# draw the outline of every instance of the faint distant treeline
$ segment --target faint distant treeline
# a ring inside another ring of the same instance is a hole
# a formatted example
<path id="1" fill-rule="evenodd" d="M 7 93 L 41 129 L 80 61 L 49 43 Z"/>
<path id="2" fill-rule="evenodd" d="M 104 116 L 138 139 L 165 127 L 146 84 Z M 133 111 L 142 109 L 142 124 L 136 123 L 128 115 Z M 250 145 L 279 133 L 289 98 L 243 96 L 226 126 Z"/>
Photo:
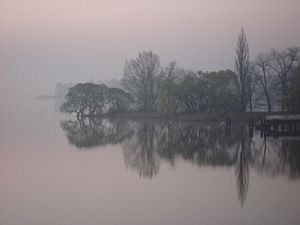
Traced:
<path id="1" fill-rule="evenodd" d="M 66 96 L 66 103 L 61 107 L 62 111 L 81 115 L 90 116 L 102 113 L 132 111 L 157 113 L 171 115 L 178 113 L 227 112 L 266 111 L 300 112 L 300 48 L 295 47 L 284 50 L 277 50 L 273 49 L 266 53 L 262 53 L 250 61 L 249 49 L 246 34 L 242 28 L 237 40 L 235 64 L 235 71 L 227 70 L 208 72 L 186 70 L 177 67 L 175 62 L 171 62 L 167 67 L 162 66 L 158 55 L 150 51 L 140 52 L 137 58 L 126 61 L 121 82 L 123 89 L 117 88 L 111 90 L 104 85 L 96 85 L 92 83 L 78 84 L 70 89 Z"/>

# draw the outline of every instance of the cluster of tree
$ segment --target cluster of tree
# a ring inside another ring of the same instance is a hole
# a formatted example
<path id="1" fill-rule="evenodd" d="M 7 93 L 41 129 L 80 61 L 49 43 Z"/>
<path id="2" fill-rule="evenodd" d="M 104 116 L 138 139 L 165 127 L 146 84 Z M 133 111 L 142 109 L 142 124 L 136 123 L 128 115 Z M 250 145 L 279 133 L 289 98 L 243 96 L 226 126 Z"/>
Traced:
<path id="1" fill-rule="evenodd" d="M 300 72 L 300 48 L 296 47 L 288 48 L 285 50 L 279 50 L 273 49 L 266 53 L 261 53 L 253 59 L 255 60 L 250 61 L 249 50 L 247 39 L 243 28 L 238 38 L 236 51 L 235 68 L 239 81 L 238 89 L 242 108 L 242 112 L 248 109 L 252 112 L 254 108 L 259 109 L 263 107 L 269 111 L 281 109 L 281 111 L 300 111 L 298 102 L 300 98 L 299 92 L 300 90 L 300 86 L 296 84 L 299 80 Z"/>
<path id="2" fill-rule="evenodd" d="M 265 108 L 269 111 L 273 110 L 292 111 L 299 111 L 300 88 L 299 84 L 300 80 L 300 47 L 289 48 L 283 51 L 273 49 L 265 54 L 261 53 L 254 60 L 250 60 L 249 49 L 246 34 L 242 28 L 237 41 L 235 64 L 235 72 L 228 70 L 204 73 L 200 71 L 196 72 L 177 68 L 175 62 L 171 62 L 167 67 L 162 67 L 160 63 L 159 56 L 150 51 L 140 53 L 137 58 L 127 61 L 125 65 L 122 82 L 123 86 L 131 95 L 135 100 L 135 108 L 140 111 L 167 113 L 186 112 L 223 111 L 237 111 L 244 112 L 248 110 L 252 111 L 255 109 L 263 110 Z"/>
<path id="3" fill-rule="evenodd" d="M 101 84 L 87 83 L 80 83 L 70 88 L 65 98 L 65 101 L 60 108 L 62 112 L 75 113 L 77 117 L 94 116 L 106 113 L 111 113 L 116 112 L 127 111 L 129 106 L 131 105 L 132 99 L 130 95 L 121 89 L 117 88 L 109 88 L 105 85 Z"/>
<path id="4" fill-rule="evenodd" d="M 239 109 L 239 98 L 237 92 L 237 79 L 235 74 L 232 70 L 227 70 L 215 72 L 204 72 L 200 71 L 196 72 L 177 68 L 175 62 L 171 62 L 166 68 L 161 67 L 158 55 L 150 52 L 141 52 L 137 58 L 126 62 L 124 70 L 124 75 L 122 81 L 123 87 L 130 93 L 134 100 L 136 110 L 146 112 L 157 112 L 167 114 L 171 114 L 179 112 L 188 112 L 223 111 Z"/>
<path id="5" fill-rule="evenodd" d="M 121 85 L 127 92 L 119 88 L 109 88 L 102 84 L 85 83 L 76 85 L 69 89 L 65 102 L 60 109 L 65 112 L 75 113 L 79 116 L 91 116 L 111 112 L 123 112 L 129 109 L 144 112 L 154 112 L 168 115 L 183 112 L 195 113 L 204 112 L 217 112 L 234 111 L 241 112 L 257 110 L 265 110 L 300 111 L 300 48 L 294 47 L 282 51 L 273 49 L 266 53 L 259 54 L 254 60 L 250 60 L 249 49 L 246 34 L 242 28 L 238 37 L 236 49 L 235 71 L 227 70 L 212 72 L 193 71 L 178 68 L 175 62 L 171 62 L 167 67 L 161 66 L 159 56 L 151 51 L 140 52 L 136 59 L 126 60 Z"/>

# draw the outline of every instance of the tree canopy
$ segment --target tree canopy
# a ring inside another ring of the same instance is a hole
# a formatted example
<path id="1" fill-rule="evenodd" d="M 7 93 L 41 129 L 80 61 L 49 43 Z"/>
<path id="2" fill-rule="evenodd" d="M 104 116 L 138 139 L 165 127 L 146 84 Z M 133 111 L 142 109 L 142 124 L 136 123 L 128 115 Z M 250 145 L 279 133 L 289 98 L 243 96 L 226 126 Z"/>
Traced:
<path id="1" fill-rule="evenodd" d="M 208 72 L 187 70 L 178 67 L 174 60 L 165 67 L 161 65 L 159 55 L 150 51 L 143 51 L 135 58 L 126 61 L 121 82 L 124 89 L 116 88 L 109 88 L 102 84 L 85 83 L 76 85 L 69 89 L 65 102 L 61 108 L 62 112 L 75 113 L 78 117 L 87 116 L 92 116 L 109 113 L 133 111 L 171 115 L 178 113 L 227 112 L 233 111 L 238 112 L 243 112 L 257 110 L 261 111 L 266 110 L 270 112 L 274 110 L 291 111 L 300 111 L 299 100 L 300 84 L 299 86 L 300 48 L 294 47 L 283 50 L 273 49 L 266 53 L 260 53 L 252 60 L 250 59 L 249 48 L 246 32 L 242 28 L 238 36 L 236 48 L 236 56 L 234 62 L 234 71 L 228 69 Z"/>
<path id="2" fill-rule="evenodd" d="M 150 51 L 145 51 L 140 53 L 136 59 L 132 59 L 126 62 L 125 64 L 122 82 L 124 88 L 134 97 L 137 109 L 148 112 L 157 110 L 155 102 L 157 98 L 157 79 L 159 75 L 161 70 L 160 61 L 158 55 Z"/>
<path id="3" fill-rule="evenodd" d="M 61 111 L 69 113 L 75 113 L 77 117 L 92 116 L 100 115 L 105 113 L 116 112 L 127 111 L 130 106 L 132 99 L 130 95 L 124 91 L 120 89 L 116 88 L 109 88 L 102 84 L 85 83 L 81 84 L 81 83 L 70 88 L 66 96 L 66 100 L 61 107 Z"/>

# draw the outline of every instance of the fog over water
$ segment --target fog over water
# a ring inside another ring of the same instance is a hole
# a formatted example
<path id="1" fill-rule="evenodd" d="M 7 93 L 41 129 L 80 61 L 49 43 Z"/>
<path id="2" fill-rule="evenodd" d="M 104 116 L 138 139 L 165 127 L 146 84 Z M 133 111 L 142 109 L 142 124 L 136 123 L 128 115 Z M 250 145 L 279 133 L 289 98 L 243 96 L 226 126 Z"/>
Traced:
<path id="1" fill-rule="evenodd" d="M 269 72 L 265 88 L 254 94 L 254 85 L 259 85 L 257 76 L 254 83 L 252 73 L 233 73 L 238 35 L 245 54 L 237 54 L 248 57 L 247 41 L 249 45 L 251 60 L 261 52 L 265 53 L 274 48 L 278 50 L 300 45 L 300 0 L 77 0 L 0 0 L 0 225 L 140 225 L 167 224 L 174 225 L 191 224 L 224 225 L 283 224 L 300 225 L 300 154 L 299 121 L 289 120 L 279 126 L 279 120 L 263 120 L 265 113 L 248 113 L 252 108 L 252 97 L 257 99 L 255 110 L 268 110 L 273 112 L 281 108 L 284 113 L 299 112 L 300 106 L 297 101 L 299 73 L 293 74 L 291 83 L 277 83 L 284 74 Z M 129 91 L 98 84 L 79 84 L 72 88 L 66 99 L 62 98 L 72 83 L 121 79 L 125 65 L 124 83 Z M 247 91 L 237 82 L 237 78 L 247 82 Z M 238 68 L 250 68 L 248 59 Z M 298 69 L 296 60 L 290 64 L 290 69 Z M 266 94 L 269 89 L 271 101 L 264 101 Z M 273 66 L 280 66 L 273 57 Z M 143 69 L 134 74 L 137 66 Z M 287 53 L 299 51 L 295 48 Z M 223 70 L 215 73 L 204 72 Z M 169 61 L 177 61 L 176 66 Z"/>
<path id="2" fill-rule="evenodd" d="M 25 224 L 35 225 L 46 224 L 60 225 L 137 224 L 250 224 L 285 224 L 294 225 L 299 224 L 300 169 L 298 148 L 299 139 L 289 141 L 268 137 L 265 151 L 263 141 L 257 131 L 251 140 L 248 136 L 248 128 L 243 124 L 234 123 L 231 136 L 225 133 L 223 122 L 205 123 L 155 122 L 151 121 L 105 120 L 100 119 L 79 121 L 55 112 L 55 102 L 51 100 L 46 101 L 33 100 L 21 103 L 26 107 L 14 105 L 0 108 L 0 181 L 0 224 L 10 225 Z"/>
<path id="3" fill-rule="evenodd" d="M 242 25 L 247 33 L 250 46 L 250 54 L 253 56 L 262 51 L 266 51 L 271 48 L 283 49 L 287 47 L 300 45 L 299 13 L 300 1 L 294 0 L 258 0 L 250 1 L 228 0 L 199 1 L 193 0 L 142 1 L 134 0 L 125 1 L 91 0 L 84 1 L 72 0 L 55 1 L 21 0 L 1 0 L 0 5 L 0 95 L 6 92 L 32 95 L 43 94 L 52 94 L 56 82 L 78 82 L 121 77 L 125 59 L 130 59 L 136 56 L 141 50 L 152 50 L 160 55 L 162 64 L 166 65 L 170 60 L 176 60 L 180 67 L 196 70 L 215 70 L 229 68 L 233 69 L 236 39 Z"/>

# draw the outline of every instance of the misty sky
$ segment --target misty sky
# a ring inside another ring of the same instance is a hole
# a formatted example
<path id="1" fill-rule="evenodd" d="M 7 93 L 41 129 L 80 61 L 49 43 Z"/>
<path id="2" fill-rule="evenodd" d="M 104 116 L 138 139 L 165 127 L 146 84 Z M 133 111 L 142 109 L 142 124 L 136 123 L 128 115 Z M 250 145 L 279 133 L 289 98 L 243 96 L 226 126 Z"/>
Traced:
<path id="1" fill-rule="evenodd" d="M 300 46 L 300 0 L 294 0 L 150 0 L 17 0 L 0 0 L 0 94 L 7 92 L 50 94 L 57 82 L 78 82 L 121 77 L 125 60 L 133 58 L 142 50 L 152 50 L 161 56 L 162 65 L 166 65 L 171 60 L 177 61 L 180 67 L 196 70 L 216 70 L 229 68 L 233 69 L 236 39 L 242 25 L 248 36 L 251 57 L 262 51 L 266 51 L 272 48 L 285 48 L 291 46 Z"/>

